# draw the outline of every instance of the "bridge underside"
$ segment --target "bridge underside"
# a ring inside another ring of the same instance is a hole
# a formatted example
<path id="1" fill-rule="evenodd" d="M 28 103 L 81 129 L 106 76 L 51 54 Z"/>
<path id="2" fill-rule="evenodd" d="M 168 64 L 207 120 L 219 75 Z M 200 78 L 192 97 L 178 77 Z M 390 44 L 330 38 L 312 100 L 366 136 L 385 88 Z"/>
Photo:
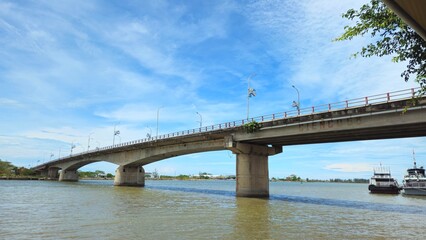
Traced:
<path id="1" fill-rule="evenodd" d="M 239 143 L 232 140 L 232 136 L 219 140 L 211 141 L 211 146 L 201 148 L 204 150 L 231 150 L 236 156 L 236 194 L 240 197 L 269 197 L 269 181 L 268 156 L 282 152 L 282 147 L 279 146 L 269 147 L 265 145 Z M 108 162 L 121 163 L 115 173 L 114 186 L 136 186 L 143 187 L 145 184 L 145 173 L 143 165 L 163 159 L 186 154 L 191 151 L 199 152 L 200 148 L 193 148 L 187 142 L 185 148 L 179 146 L 176 151 L 168 151 L 164 149 L 158 151 L 146 150 L 149 154 L 139 152 L 142 150 L 136 150 L 132 153 L 108 155 Z M 78 169 L 83 166 L 91 163 L 101 161 L 102 157 L 98 156 L 96 159 L 92 158 L 88 159 L 77 159 L 53 166 L 49 168 L 49 174 L 54 178 L 58 179 L 57 175 L 60 169 L 59 177 L 59 181 L 78 181 Z M 139 160 L 140 156 L 146 157 Z M 125 162 L 129 164 L 122 164 Z"/>
<path id="2" fill-rule="evenodd" d="M 249 136 L 246 134 L 237 133 L 234 138 L 236 141 L 264 145 L 269 144 L 286 146 L 302 144 L 324 143 L 348 141 L 388 139 L 395 138 L 415 137 L 426 136 L 426 107 L 409 108 L 407 112 L 403 112 L 403 107 L 398 111 L 390 111 L 385 114 L 376 112 L 376 109 L 365 107 L 366 111 L 362 115 L 354 116 L 345 109 L 340 112 L 328 113 L 316 116 L 303 116 L 306 118 L 311 118 L 311 120 L 300 123 L 292 123 L 286 124 L 279 120 L 267 122 L 263 123 L 264 127 L 259 131 Z"/>
<path id="3" fill-rule="evenodd" d="M 350 141 L 367 140 L 392 139 L 396 138 L 417 137 L 426 136 L 426 123 L 421 123 L 423 124 L 408 125 L 376 127 L 374 131 L 368 128 L 362 129 L 338 131 L 330 131 L 325 134 L 321 132 L 302 133 L 297 135 L 289 135 L 285 137 L 273 137 L 260 140 L 243 141 L 247 143 L 265 144 L 272 143 L 276 145 L 280 145 L 287 146 L 305 144 L 325 143 Z M 304 127 L 308 128 L 317 128 L 321 124 L 312 124 Z"/>

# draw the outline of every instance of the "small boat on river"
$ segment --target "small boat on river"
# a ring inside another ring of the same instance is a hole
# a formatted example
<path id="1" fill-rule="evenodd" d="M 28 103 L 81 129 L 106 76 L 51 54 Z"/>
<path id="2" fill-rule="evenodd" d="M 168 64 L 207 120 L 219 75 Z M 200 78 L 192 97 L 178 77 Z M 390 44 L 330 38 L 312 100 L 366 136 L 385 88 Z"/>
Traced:
<path id="1" fill-rule="evenodd" d="M 416 161 L 414 156 L 414 152 L 413 151 L 413 156 L 414 164 L 413 168 L 408 169 L 407 171 L 407 175 L 404 176 L 403 184 L 404 194 L 407 195 L 417 195 L 426 196 L 426 182 L 425 169 L 421 166 L 422 167 L 417 167 L 416 165 Z"/>
<path id="2" fill-rule="evenodd" d="M 391 175 L 390 170 L 380 166 L 380 168 L 374 169 L 374 174 L 370 179 L 369 185 L 368 190 L 369 188 L 370 193 L 375 193 L 394 194 L 399 194 L 399 193 L 401 189 L 398 184 L 398 183 Z"/>

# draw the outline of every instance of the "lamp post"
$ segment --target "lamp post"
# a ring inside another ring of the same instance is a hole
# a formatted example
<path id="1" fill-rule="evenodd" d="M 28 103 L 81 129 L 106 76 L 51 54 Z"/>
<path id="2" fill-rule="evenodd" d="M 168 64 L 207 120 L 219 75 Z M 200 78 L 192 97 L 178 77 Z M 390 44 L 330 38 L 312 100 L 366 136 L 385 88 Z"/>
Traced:
<path id="1" fill-rule="evenodd" d="M 91 138 L 91 136 L 93 133 L 93 132 L 89 134 L 88 137 L 88 144 L 87 151 L 89 151 L 90 147 L 90 140 L 94 138 Z"/>
<path id="2" fill-rule="evenodd" d="M 297 108 L 298 112 L 299 115 L 300 113 L 300 95 L 298 90 L 293 84 L 292 86 L 297 92 L 298 97 L 297 104 L 294 100 L 292 106 Z"/>
<path id="3" fill-rule="evenodd" d="M 200 122 L 199 120 L 200 126 L 200 130 L 202 127 L 202 115 L 198 112 L 195 113 L 198 114 L 200 117 Z"/>
<path id="4" fill-rule="evenodd" d="M 249 100 L 252 96 L 256 96 L 256 92 L 255 89 L 251 88 L 250 87 L 250 79 L 256 75 L 256 73 L 252 73 L 248 78 L 248 85 L 247 102 L 247 121 L 249 118 Z"/>
<path id="5" fill-rule="evenodd" d="M 152 135 L 152 129 L 149 127 L 145 127 L 147 128 L 151 131 L 150 132 L 146 134 L 146 135 L 149 141 L 151 139 Z"/>
<path id="6" fill-rule="evenodd" d="M 117 136 L 121 133 L 120 132 L 119 130 L 116 130 L 116 125 L 114 125 L 114 129 L 113 140 L 113 148 L 115 144 L 115 136 Z"/>
<path id="7" fill-rule="evenodd" d="M 72 142 L 71 146 L 70 157 L 72 154 L 73 150 L 76 146 L 76 144 L 75 146 L 73 142 Z"/>
<path id="8" fill-rule="evenodd" d="M 156 134 L 156 138 L 158 138 L 159 124 L 159 110 L 164 107 L 161 107 L 163 106 L 159 107 L 158 106 L 157 113 L 157 123 Z"/>

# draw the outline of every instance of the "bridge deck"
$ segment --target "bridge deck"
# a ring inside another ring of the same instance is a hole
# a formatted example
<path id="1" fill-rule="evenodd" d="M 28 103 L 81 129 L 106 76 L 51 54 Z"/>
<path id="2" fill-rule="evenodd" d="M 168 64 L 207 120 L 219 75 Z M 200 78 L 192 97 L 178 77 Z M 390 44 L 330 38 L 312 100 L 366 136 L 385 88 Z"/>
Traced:
<path id="1" fill-rule="evenodd" d="M 43 169 L 61 162 L 65 162 L 138 149 L 159 147 L 164 146 L 222 139 L 226 136 L 232 135 L 235 141 L 266 145 L 288 145 L 355 140 L 380 139 L 405 137 L 426 136 L 426 117 L 425 113 L 426 101 L 426 96 L 419 97 L 416 106 L 408 108 L 406 121 L 396 123 L 386 119 L 402 117 L 405 107 L 410 105 L 416 89 L 410 89 L 401 91 L 329 104 L 276 114 L 267 115 L 249 119 L 263 124 L 259 132 L 248 134 L 241 130 L 243 125 L 249 121 L 245 120 L 235 121 L 162 135 L 154 138 L 137 140 L 96 149 L 57 159 L 34 167 L 35 170 Z M 383 118 L 375 118 L 375 123 L 361 127 L 357 125 L 357 121 L 363 121 L 377 115 L 387 115 Z M 418 111 L 422 112 L 421 119 L 412 119 L 412 113 Z M 338 129 L 343 122 L 347 124 L 353 124 L 353 128 Z M 372 125 L 376 130 L 371 130 Z"/>

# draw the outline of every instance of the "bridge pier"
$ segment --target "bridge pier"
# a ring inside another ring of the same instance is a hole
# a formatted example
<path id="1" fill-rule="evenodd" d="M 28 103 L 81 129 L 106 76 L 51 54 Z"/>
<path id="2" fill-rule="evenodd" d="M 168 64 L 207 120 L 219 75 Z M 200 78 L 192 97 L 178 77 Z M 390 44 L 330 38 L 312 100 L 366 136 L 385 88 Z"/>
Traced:
<path id="1" fill-rule="evenodd" d="M 59 181 L 77 182 L 78 180 L 78 171 L 76 170 L 62 170 L 60 173 L 59 177 Z"/>
<path id="2" fill-rule="evenodd" d="M 271 155 L 277 154 L 282 152 L 282 146 L 277 146 L 271 147 L 260 145 L 240 143 L 241 142 L 231 142 L 227 141 L 227 148 L 231 150 L 236 156 L 236 193 L 237 197 L 252 197 L 265 198 L 269 197 L 269 181 L 268 158 Z"/>
<path id="3" fill-rule="evenodd" d="M 145 186 L 145 172 L 143 167 L 141 166 L 119 166 L 116 170 L 115 174 L 114 183 L 115 186 L 141 186 L 141 187 Z"/>
<path id="4" fill-rule="evenodd" d="M 58 179 L 59 175 L 58 173 L 60 168 L 54 167 L 50 167 L 47 172 L 47 178 L 50 180 L 56 180 Z"/>
<path id="5" fill-rule="evenodd" d="M 37 174 L 38 172 L 40 176 L 47 179 L 48 177 L 48 169 L 46 169 L 44 170 L 37 171 L 36 169 Z"/>

